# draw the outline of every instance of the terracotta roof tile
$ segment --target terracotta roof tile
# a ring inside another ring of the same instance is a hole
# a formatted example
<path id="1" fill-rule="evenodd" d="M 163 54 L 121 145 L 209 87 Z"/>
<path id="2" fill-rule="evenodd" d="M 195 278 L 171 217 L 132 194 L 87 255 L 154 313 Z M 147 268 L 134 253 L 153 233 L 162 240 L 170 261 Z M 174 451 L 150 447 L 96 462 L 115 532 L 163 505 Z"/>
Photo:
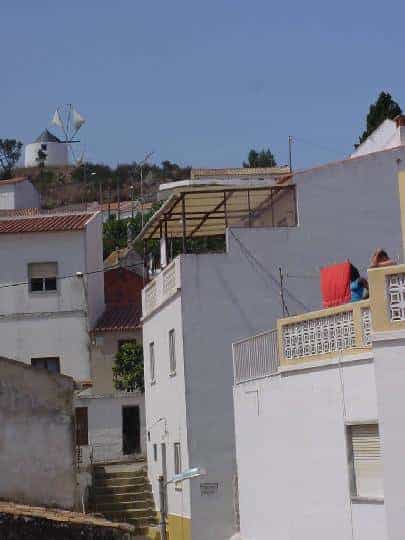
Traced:
<path id="1" fill-rule="evenodd" d="M 72 231 L 83 230 L 89 220 L 94 214 L 85 213 L 87 214 L 74 214 L 32 217 L 26 218 L 4 219 L 0 219 L 0 234 L 33 233 L 42 232 L 65 231 Z"/>
<path id="2" fill-rule="evenodd" d="M 98 321 L 93 331 L 97 333 L 101 332 L 134 330 L 139 326 L 141 317 L 141 309 L 140 305 L 116 306 L 111 304 L 106 306 L 106 310 Z"/>

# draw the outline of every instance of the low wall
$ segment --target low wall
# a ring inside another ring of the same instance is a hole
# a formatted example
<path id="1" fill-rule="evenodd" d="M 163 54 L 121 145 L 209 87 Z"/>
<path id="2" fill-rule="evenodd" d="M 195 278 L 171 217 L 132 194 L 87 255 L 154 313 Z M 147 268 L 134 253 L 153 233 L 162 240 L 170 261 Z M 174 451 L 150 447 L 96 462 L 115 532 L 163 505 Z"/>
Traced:
<path id="1" fill-rule="evenodd" d="M 69 377 L 52 374 L 45 370 L 37 369 L 16 361 L 0 358 L 0 499 L 29 504 L 70 509 L 74 507 L 76 487 L 73 406 L 73 380 Z"/>

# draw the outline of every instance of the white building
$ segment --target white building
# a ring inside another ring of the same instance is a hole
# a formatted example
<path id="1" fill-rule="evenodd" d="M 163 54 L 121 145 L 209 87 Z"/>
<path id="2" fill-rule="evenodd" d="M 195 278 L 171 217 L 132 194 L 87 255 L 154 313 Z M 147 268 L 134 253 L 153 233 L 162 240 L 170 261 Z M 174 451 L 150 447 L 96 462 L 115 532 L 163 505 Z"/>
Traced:
<path id="1" fill-rule="evenodd" d="M 170 484 L 168 495 L 169 528 L 172 533 L 180 530 L 193 539 L 228 539 L 237 526 L 234 509 L 236 497 L 234 488 L 236 473 L 232 382 L 233 378 L 231 343 L 272 327 L 287 308 L 291 314 L 316 309 L 320 304 L 318 266 L 349 258 L 359 267 L 366 267 L 376 246 L 383 245 L 394 258 L 403 257 L 398 195 L 397 164 L 405 159 L 405 149 L 401 147 L 284 176 L 276 185 L 269 181 L 261 187 L 228 186 L 172 187 L 172 195 L 144 228 L 138 239 L 160 239 L 162 272 L 143 290 L 143 336 L 145 356 L 146 401 L 148 440 L 148 465 L 156 502 L 158 503 L 157 476 L 163 472 L 169 479 L 178 468 L 201 466 L 207 470 L 207 476 L 184 485 L 181 492 Z M 226 233 L 226 246 L 222 253 L 187 253 L 191 238 L 215 236 Z M 176 253 L 171 238 L 181 238 L 184 252 L 166 267 L 166 260 Z M 283 279 L 284 298 L 280 296 L 280 272 Z"/>
<path id="2" fill-rule="evenodd" d="M 405 144 L 405 115 L 398 115 L 394 120 L 388 119 L 384 120 L 378 128 L 362 143 L 357 147 L 350 157 L 352 158 L 372 153 L 397 147 Z"/>
<path id="3" fill-rule="evenodd" d="M 71 376 L 77 381 L 86 381 L 90 379 L 89 332 L 104 310 L 101 213 L 80 213 L 82 214 L 43 215 L 27 218 L 0 218 L 0 257 L 1 261 L 0 280 L 0 342 L 3 355 L 29 364 L 41 366 Z"/>
<path id="4" fill-rule="evenodd" d="M 403 458 L 405 450 L 403 392 L 405 377 L 403 358 L 405 350 L 405 264 L 368 270 L 371 299 L 278 320 L 277 329 L 234 343 L 234 402 L 241 536 L 247 540 L 265 540 L 269 538 L 313 540 L 348 538 L 358 540 L 398 540 L 403 537 L 405 526 L 403 503 L 405 495 L 405 469 Z M 405 173 L 400 173 L 399 187 L 402 209 L 405 202 Z"/>
<path id="5" fill-rule="evenodd" d="M 50 167 L 55 166 L 64 166 L 69 164 L 68 145 L 53 134 L 49 130 L 45 129 L 37 138 L 33 143 L 26 145 L 25 150 L 25 167 L 38 167 L 38 152 L 41 151 L 46 155 L 45 162 L 44 160 L 45 165 Z"/>
<path id="6" fill-rule="evenodd" d="M 19 177 L 0 181 L 0 215 L 4 211 L 9 211 L 40 207 L 40 195 L 39 193 L 31 182 L 29 178 L 23 177 Z"/>

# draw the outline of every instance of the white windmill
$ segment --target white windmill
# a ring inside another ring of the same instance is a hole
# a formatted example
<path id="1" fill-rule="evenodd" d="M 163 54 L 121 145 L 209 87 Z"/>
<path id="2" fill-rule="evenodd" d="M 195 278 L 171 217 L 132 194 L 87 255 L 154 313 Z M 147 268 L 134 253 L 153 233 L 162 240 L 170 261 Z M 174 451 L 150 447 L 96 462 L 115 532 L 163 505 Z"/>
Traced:
<path id="1" fill-rule="evenodd" d="M 64 104 L 66 105 L 61 105 L 56 109 L 52 118 L 51 124 L 55 125 L 61 128 L 65 139 L 62 141 L 70 152 L 74 161 L 76 161 L 75 155 L 72 144 L 80 142 L 79 139 L 74 139 L 85 122 L 85 118 L 76 110 L 72 104 Z"/>
<path id="2" fill-rule="evenodd" d="M 72 104 L 66 104 L 58 107 L 53 115 L 51 124 L 59 127 L 63 133 L 63 137 L 59 138 L 46 128 L 33 143 L 27 145 L 25 149 L 25 167 L 34 167 L 38 166 L 38 159 L 40 154 L 44 155 L 44 163 L 48 166 L 65 166 L 69 164 L 69 153 L 75 162 L 76 160 L 72 144 L 80 142 L 76 137 L 78 132 L 85 122 L 84 117 L 74 108 Z"/>

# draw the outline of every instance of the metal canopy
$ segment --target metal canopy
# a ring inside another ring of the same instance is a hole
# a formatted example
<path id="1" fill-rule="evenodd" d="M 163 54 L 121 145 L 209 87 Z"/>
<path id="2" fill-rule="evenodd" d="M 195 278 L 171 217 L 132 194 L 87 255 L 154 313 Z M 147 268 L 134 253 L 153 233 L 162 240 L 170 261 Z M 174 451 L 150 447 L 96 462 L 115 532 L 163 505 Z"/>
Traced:
<path id="1" fill-rule="evenodd" d="M 188 238 L 224 235 L 227 227 L 247 227 L 296 226 L 296 218 L 295 185 L 282 186 L 217 188 L 198 188 L 176 191 L 151 218 L 135 240 L 144 240 L 160 238 Z"/>

